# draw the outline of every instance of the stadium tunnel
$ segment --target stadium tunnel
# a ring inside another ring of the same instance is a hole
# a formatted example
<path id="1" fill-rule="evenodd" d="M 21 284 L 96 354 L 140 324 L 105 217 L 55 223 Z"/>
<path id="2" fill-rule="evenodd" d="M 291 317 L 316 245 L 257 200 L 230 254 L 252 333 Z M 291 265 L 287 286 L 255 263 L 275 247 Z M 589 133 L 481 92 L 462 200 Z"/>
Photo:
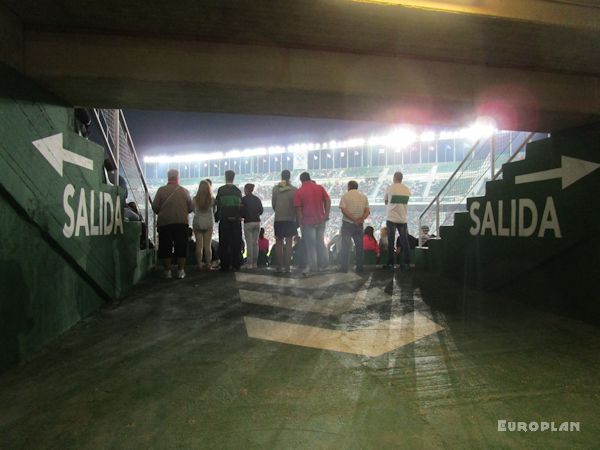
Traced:
<path id="1" fill-rule="evenodd" d="M 237 2 L 233 1 L 181 2 L 176 7 L 158 2 L 61 2 L 0 0 L 0 448 L 203 448 L 278 447 L 285 448 L 594 447 L 600 434 L 597 372 L 600 368 L 599 215 L 596 198 L 600 188 L 600 8 L 592 1 L 381 1 Z M 239 166 L 237 183 L 256 180 L 266 196 L 282 168 L 311 171 L 336 202 L 349 179 L 359 179 L 373 205 L 375 226 L 386 218 L 381 196 L 394 171 L 401 166 L 414 194 L 411 228 L 428 223 L 437 235 L 413 250 L 410 272 L 382 270 L 373 263 L 363 274 L 328 271 L 309 277 L 276 274 L 270 269 L 231 273 L 191 273 L 183 280 L 161 280 L 156 274 L 152 193 L 172 163 L 185 164 L 184 185 L 210 175 L 218 185 L 226 167 Z M 416 138 L 398 152 L 398 134 L 373 142 L 350 140 L 261 150 L 260 154 L 200 155 L 197 160 L 139 160 L 123 108 L 351 119 L 458 129 L 482 116 L 493 117 L 499 130 L 469 140 L 463 134 Z M 127 202 L 134 201 L 141 221 L 128 220 Z"/>

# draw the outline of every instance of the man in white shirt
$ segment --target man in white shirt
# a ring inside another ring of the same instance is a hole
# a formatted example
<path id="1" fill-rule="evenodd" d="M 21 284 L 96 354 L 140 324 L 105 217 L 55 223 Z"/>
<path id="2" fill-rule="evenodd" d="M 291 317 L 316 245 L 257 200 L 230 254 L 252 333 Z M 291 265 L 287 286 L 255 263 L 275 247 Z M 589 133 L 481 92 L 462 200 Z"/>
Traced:
<path id="1" fill-rule="evenodd" d="M 394 173 L 393 184 L 389 186 L 385 194 L 384 201 L 387 206 L 387 219 L 386 224 L 388 232 L 388 246 L 390 250 L 387 264 L 384 268 L 394 268 L 395 231 L 398 230 L 401 251 L 400 256 L 401 262 L 400 266 L 402 271 L 409 270 L 410 264 L 410 259 L 407 224 L 407 206 L 411 193 L 410 189 L 402 183 L 403 175 L 400 171 Z"/>
<path id="2" fill-rule="evenodd" d="M 351 238 L 354 242 L 356 257 L 356 272 L 359 273 L 363 272 L 363 223 L 370 213 L 368 198 L 363 194 L 358 191 L 358 183 L 355 181 L 348 181 L 348 192 L 341 197 L 339 205 L 343 215 L 341 231 L 342 242 L 340 260 L 341 258 L 341 272 L 348 272 Z"/>

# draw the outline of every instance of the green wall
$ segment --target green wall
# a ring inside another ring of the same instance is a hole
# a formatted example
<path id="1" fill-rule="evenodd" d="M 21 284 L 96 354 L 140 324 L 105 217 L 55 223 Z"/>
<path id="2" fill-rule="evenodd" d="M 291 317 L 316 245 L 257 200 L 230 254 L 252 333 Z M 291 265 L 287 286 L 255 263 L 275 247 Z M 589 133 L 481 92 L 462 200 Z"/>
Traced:
<path id="1" fill-rule="evenodd" d="M 140 224 L 123 221 L 122 189 L 102 183 L 104 151 L 101 147 L 73 133 L 73 108 L 61 102 L 10 68 L 0 65 L 0 231 L 2 238 L 0 244 L 0 311 L 0 370 L 24 358 L 98 308 L 104 300 L 122 297 L 141 278 L 152 264 L 153 252 L 139 252 Z M 114 223 L 111 227 L 100 225 L 101 220 Z M 114 206 L 99 207 L 105 202 Z M 116 227 L 120 215 L 122 226 Z"/>
<path id="2" fill-rule="evenodd" d="M 57 336 L 99 307 L 104 301 L 99 292 L 70 264 L 66 262 L 63 254 L 53 243 L 44 238 L 42 232 L 23 215 L 19 213 L 15 205 L 7 200 L 5 192 L 0 197 L 0 236 L 0 279 L 0 371 L 38 350 L 49 340 Z"/>

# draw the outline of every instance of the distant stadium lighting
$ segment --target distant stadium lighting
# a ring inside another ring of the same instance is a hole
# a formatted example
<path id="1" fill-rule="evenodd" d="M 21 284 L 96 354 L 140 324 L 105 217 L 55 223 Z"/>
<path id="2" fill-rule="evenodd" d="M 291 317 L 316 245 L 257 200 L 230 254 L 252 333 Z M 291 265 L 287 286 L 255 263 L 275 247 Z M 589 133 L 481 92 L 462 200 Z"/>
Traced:
<path id="1" fill-rule="evenodd" d="M 225 166 L 228 166 L 228 162 L 226 160 L 224 163 Z"/>
<path id="2" fill-rule="evenodd" d="M 460 131 L 461 136 L 472 141 L 475 141 L 479 139 L 486 138 L 494 134 L 497 130 L 495 121 L 489 117 L 481 117 L 476 120 L 476 122 L 467 128 Z"/>
<path id="3" fill-rule="evenodd" d="M 353 138 L 342 141 L 333 140 L 321 143 L 309 142 L 292 144 L 285 146 L 276 145 L 267 147 L 248 148 L 243 150 L 234 149 L 224 152 L 220 151 L 205 153 L 147 156 L 143 157 L 145 163 L 169 164 L 219 161 L 224 159 L 245 158 L 299 152 L 359 148 L 367 144 L 371 147 L 380 146 L 392 150 L 398 153 L 418 141 L 431 143 L 440 140 L 463 139 L 471 142 L 488 137 L 497 132 L 496 124 L 491 117 L 480 117 L 469 127 L 459 130 L 446 130 L 438 132 L 426 130 L 418 134 L 414 128 L 408 125 L 401 125 L 393 129 L 391 133 L 378 136 L 372 136 L 367 139 L 363 138 Z M 385 153 L 385 149 L 378 148 L 379 153 Z M 465 148 L 470 148 L 470 143 L 464 143 Z M 360 156 L 359 151 L 355 151 L 354 156 Z M 318 160 L 320 155 L 316 155 L 313 160 Z M 331 154 L 327 152 L 327 158 L 331 158 Z M 347 153 L 340 153 L 343 158 Z M 251 164 L 247 159 L 244 164 Z M 287 156 L 288 161 L 292 160 Z"/>
<path id="4" fill-rule="evenodd" d="M 420 134 L 419 139 L 422 142 L 427 142 L 432 141 L 436 139 L 436 135 L 435 132 L 431 131 L 427 131 Z"/>
<path id="5" fill-rule="evenodd" d="M 341 158 L 345 157 L 345 152 L 340 152 L 340 157 L 343 157 Z"/>
<path id="6" fill-rule="evenodd" d="M 378 151 L 379 154 L 384 154 L 385 152 L 385 148 L 380 148 Z"/>
<path id="7" fill-rule="evenodd" d="M 396 148 L 402 149 L 407 147 L 417 141 L 417 135 L 413 128 L 406 126 L 400 126 L 393 131 L 388 137 L 388 144 Z"/>
<path id="8" fill-rule="evenodd" d="M 204 167 L 207 167 L 209 165 L 206 163 L 204 163 Z"/>
<path id="9" fill-rule="evenodd" d="M 287 161 L 290 161 L 292 159 L 288 156 L 286 157 Z"/>

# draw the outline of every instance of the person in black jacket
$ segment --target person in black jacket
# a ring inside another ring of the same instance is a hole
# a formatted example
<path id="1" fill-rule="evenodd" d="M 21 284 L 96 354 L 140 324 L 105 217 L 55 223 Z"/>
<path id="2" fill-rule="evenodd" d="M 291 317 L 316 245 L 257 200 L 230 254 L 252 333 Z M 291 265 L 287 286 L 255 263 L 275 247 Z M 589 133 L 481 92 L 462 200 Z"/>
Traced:
<path id="1" fill-rule="evenodd" d="M 260 217 L 263 212 L 262 200 L 253 194 L 255 184 L 248 183 L 244 187 L 244 196 L 242 199 L 242 205 L 241 214 L 244 220 L 244 234 L 246 242 L 247 256 L 247 265 L 248 269 L 257 268 L 259 248 L 258 247 L 258 242 L 260 227 Z"/>
<path id="2" fill-rule="evenodd" d="M 239 270 L 241 265 L 242 232 L 241 229 L 241 191 L 233 183 L 235 176 L 235 172 L 229 170 L 225 172 L 225 178 L 226 184 L 220 187 L 217 192 L 215 220 L 219 222 L 219 247 L 221 266 L 220 271 L 228 271 L 230 267 L 234 270 Z"/>

